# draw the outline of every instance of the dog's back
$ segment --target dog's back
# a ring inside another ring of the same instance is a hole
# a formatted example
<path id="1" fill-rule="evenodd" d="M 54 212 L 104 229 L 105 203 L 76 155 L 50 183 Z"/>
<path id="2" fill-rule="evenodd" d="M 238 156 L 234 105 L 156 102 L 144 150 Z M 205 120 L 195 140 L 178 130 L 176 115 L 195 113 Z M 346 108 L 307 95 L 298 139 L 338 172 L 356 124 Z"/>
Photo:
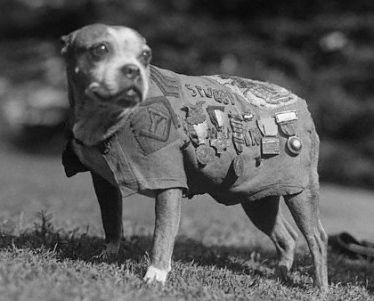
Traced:
<path id="1" fill-rule="evenodd" d="M 244 200 L 255 200 L 270 195 L 284 195 L 297 193 L 306 188 L 309 182 L 311 159 L 311 153 L 318 153 L 318 142 L 313 123 L 305 101 L 299 98 L 285 89 L 272 84 L 235 77 L 211 76 L 198 77 L 182 75 L 152 66 L 149 97 L 129 118 L 120 131 L 110 139 L 111 148 L 105 153 L 101 153 L 93 147 L 79 147 L 84 161 L 93 157 L 92 163 L 86 162 L 93 169 L 102 169 L 103 159 L 98 160 L 97 156 L 102 157 L 114 176 L 111 180 L 119 182 L 125 196 L 138 191 L 142 192 L 173 187 L 181 187 L 191 195 L 202 193 L 210 193 L 219 201 L 226 204 L 238 203 Z M 93 162 L 101 162 L 101 167 L 93 166 Z"/>
<path id="2" fill-rule="evenodd" d="M 151 72 L 151 93 L 167 99 L 177 116 L 190 144 L 184 149 L 187 159 L 186 170 L 189 190 L 191 194 L 208 192 L 221 202 L 228 204 L 242 201 L 259 199 L 265 196 L 293 194 L 302 191 L 309 183 L 311 154 L 319 151 L 311 149 L 317 145 L 314 125 L 305 101 L 281 87 L 271 84 L 237 77 L 221 76 L 208 76 L 198 77 L 181 75 L 170 71 L 152 67 Z"/>

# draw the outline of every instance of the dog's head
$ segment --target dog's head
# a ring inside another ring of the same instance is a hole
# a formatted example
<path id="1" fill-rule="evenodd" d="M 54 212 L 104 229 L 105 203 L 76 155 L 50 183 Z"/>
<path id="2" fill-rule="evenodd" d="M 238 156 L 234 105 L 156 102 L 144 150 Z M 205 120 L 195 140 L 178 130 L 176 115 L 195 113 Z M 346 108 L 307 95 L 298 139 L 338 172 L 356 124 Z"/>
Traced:
<path id="1" fill-rule="evenodd" d="M 66 60 L 68 79 L 71 96 L 74 105 L 84 105 L 81 102 L 85 105 L 89 105 L 93 103 L 100 107 L 111 107 L 115 110 L 123 110 L 135 107 L 146 98 L 148 90 L 149 66 L 151 58 L 151 50 L 142 36 L 134 30 L 126 27 L 116 26 L 109 26 L 101 24 L 94 24 L 82 28 L 68 35 L 61 38 L 63 44 L 62 53 Z"/>

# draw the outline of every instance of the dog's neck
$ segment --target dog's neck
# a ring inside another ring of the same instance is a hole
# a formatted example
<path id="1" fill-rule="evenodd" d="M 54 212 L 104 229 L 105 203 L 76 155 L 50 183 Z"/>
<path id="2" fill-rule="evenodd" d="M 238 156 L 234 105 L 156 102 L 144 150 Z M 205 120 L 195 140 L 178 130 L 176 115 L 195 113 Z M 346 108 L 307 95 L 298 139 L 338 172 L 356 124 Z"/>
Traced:
<path id="1" fill-rule="evenodd" d="M 85 145 L 90 146 L 96 145 L 110 137 L 122 127 L 133 109 L 121 110 L 115 111 L 114 109 L 91 107 L 75 110 L 73 120 L 72 130 L 75 138 L 80 141 Z"/>
<path id="2" fill-rule="evenodd" d="M 85 94 L 73 89 L 72 87 L 69 87 L 69 95 L 72 113 L 69 122 L 70 122 L 69 126 L 73 133 L 75 139 L 79 140 L 82 143 L 87 146 L 92 146 L 96 145 L 112 136 L 115 133 L 122 127 L 130 114 L 137 108 L 125 109 L 118 107 L 104 105 L 88 98 Z M 79 96 L 79 102 L 74 100 Z"/>
<path id="3" fill-rule="evenodd" d="M 123 127 L 126 121 L 133 111 L 137 109 L 138 106 L 131 108 L 123 108 L 111 105 L 107 105 L 91 99 L 79 87 L 75 87 L 68 79 L 69 99 L 71 110 L 71 117 L 69 122 L 69 126 L 72 131 L 75 138 L 85 145 L 89 146 L 93 146 L 98 144 L 109 138 Z M 150 75 L 148 70 L 147 75 L 147 80 L 150 81 Z M 148 89 L 146 89 L 144 99 L 147 97 Z"/>

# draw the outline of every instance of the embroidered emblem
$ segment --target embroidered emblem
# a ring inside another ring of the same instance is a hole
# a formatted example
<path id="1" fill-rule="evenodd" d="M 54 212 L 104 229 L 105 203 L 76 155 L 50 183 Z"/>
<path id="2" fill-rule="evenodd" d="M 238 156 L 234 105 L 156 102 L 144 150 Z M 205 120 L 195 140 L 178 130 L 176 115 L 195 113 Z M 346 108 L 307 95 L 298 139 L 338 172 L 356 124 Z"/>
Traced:
<path id="1" fill-rule="evenodd" d="M 185 84 L 185 87 L 191 92 L 191 96 L 194 97 L 198 96 L 197 95 L 197 93 L 195 89 L 189 84 Z"/>
<path id="2" fill-rule="evenodd" d="M 162 96 L 148 99 L 140 105 L 138 111 L 134 113 L 131 122 L 131 126 L 133 130 L 135 138 L 138 142 L 141 148 L 145 154 L 149 154 L 162 148 L 178 138 L 178 135 L 176 129 L 179 125 L 177 117 L 171 107 L 166 97 Z"/>
<path id="3" fill-rule="evenodd" d="M 163 141 L 163 142 L 168 140 L 169 135 L 171 122 L 171 118 L 167 115 L 159 111 L 152 108 L 148 108 L 147 110 L 150 122 L 148 129 L 141 129 L 140 133 L 138 133 L 142 136 L 152 138 L 156 140 Z"/>
<path id="4" fill-rule="evenodd" d="M 204 93 L 207 98 L 212 98 L 213 96 L 212 88 L 203 88 Z"/>
<path id="5" fill-rule="evenodd" d="M 268 107 L 272 108 L 280 106 L 280 105 L 289 104 L 297 101 L 297 97 L 286 89 L 276 85 L 270 83 L 258 81 L 232 76 L 215 75 L 213 76 L 209 76 L 209 78 L 214 80 L 228 88 L 234 93 L 239 95 L 245 99 L 248 102 L 256 106 L 263 107 Z"/>
<path id="6" fill-rule="evenodd" d="M 175 97 L 177 98 L 179 97 L 179 93 L 178 80 L 173 77 L 164 75 L 157 69 L 153 66 L 151 66 L 151 80 L 153 80 L 160 89 L 164 95 L 165 96 Z"/>
<path id="7" fill-rule="evenodd" d="M 198 96 L 201 98 L 211 98 L 213 97 L 216 102 L 221 103 L 226 105 L 230 104 L 235 105 L 235 100 L 234 95 L 231 94 L 229 90 L 223 89 L 217 89 L 209 87 L 204 87 L 206 88 L 196 85 L 192 86 L 192 85 L 187 83 L 186 82 L 185 87 L 189 90 L 192 97 L 196 97 Z"/>
<path id="8" fill-rule="evenodd" d="M 263 99 L 268 103 L 271 104 L 278 104 L 286 102 L 290 99 L 290 92 L 283 88 L 277 87 L 274 85 L 269 83 L 261 82 L 257 82 L 249 80 L 248 79 L 245 83 L 246 87 L 245 94 L 251 93 L 256 97 Z"/>

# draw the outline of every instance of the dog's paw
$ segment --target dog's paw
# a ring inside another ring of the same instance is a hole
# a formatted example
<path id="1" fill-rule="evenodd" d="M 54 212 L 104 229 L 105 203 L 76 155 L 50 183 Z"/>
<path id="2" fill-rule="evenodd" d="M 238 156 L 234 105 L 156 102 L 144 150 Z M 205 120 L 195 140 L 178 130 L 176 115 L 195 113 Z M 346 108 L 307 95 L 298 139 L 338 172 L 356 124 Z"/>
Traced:
<path id="1" fill-rule="evenodd" d="M 159 282 L 157 283 L 165 284 L 167 278 L 168 272 L 167 270 L 162 270 L 157 268 L 153 266 L 149 266 L 145 275 L 143 279 L 145 282 L 150 283 Z"/>
<path id="2" fill-rule="evenodd" d="M 115 253 L 111 253 L 106 250 L 102 250 L 99 254 L 92 257 L 92 259 L 100 261 L 112 262 L 116 260 L 117 258 L 117 254 Z"/>
<path id="3" fill-rule="evenodd" d="M 275 273 L 277 278 L 282 282 L 286 283 L 291 281 L 289 274 L 289 270 L 286 266 L 282 265 L 280 265 L 276 268 L 276 272 Z"/>
<path id="4" fill-rule="evenodd" d="M 119 246 L 111 243 L 107 243 L 109 244 L 106 244 L 105 249 L 101 251 L 98 255 L 94 256 L 93 257 L 94 260 L 104 261 L 108 262 L 112 262 L 118 259 Z"/>

